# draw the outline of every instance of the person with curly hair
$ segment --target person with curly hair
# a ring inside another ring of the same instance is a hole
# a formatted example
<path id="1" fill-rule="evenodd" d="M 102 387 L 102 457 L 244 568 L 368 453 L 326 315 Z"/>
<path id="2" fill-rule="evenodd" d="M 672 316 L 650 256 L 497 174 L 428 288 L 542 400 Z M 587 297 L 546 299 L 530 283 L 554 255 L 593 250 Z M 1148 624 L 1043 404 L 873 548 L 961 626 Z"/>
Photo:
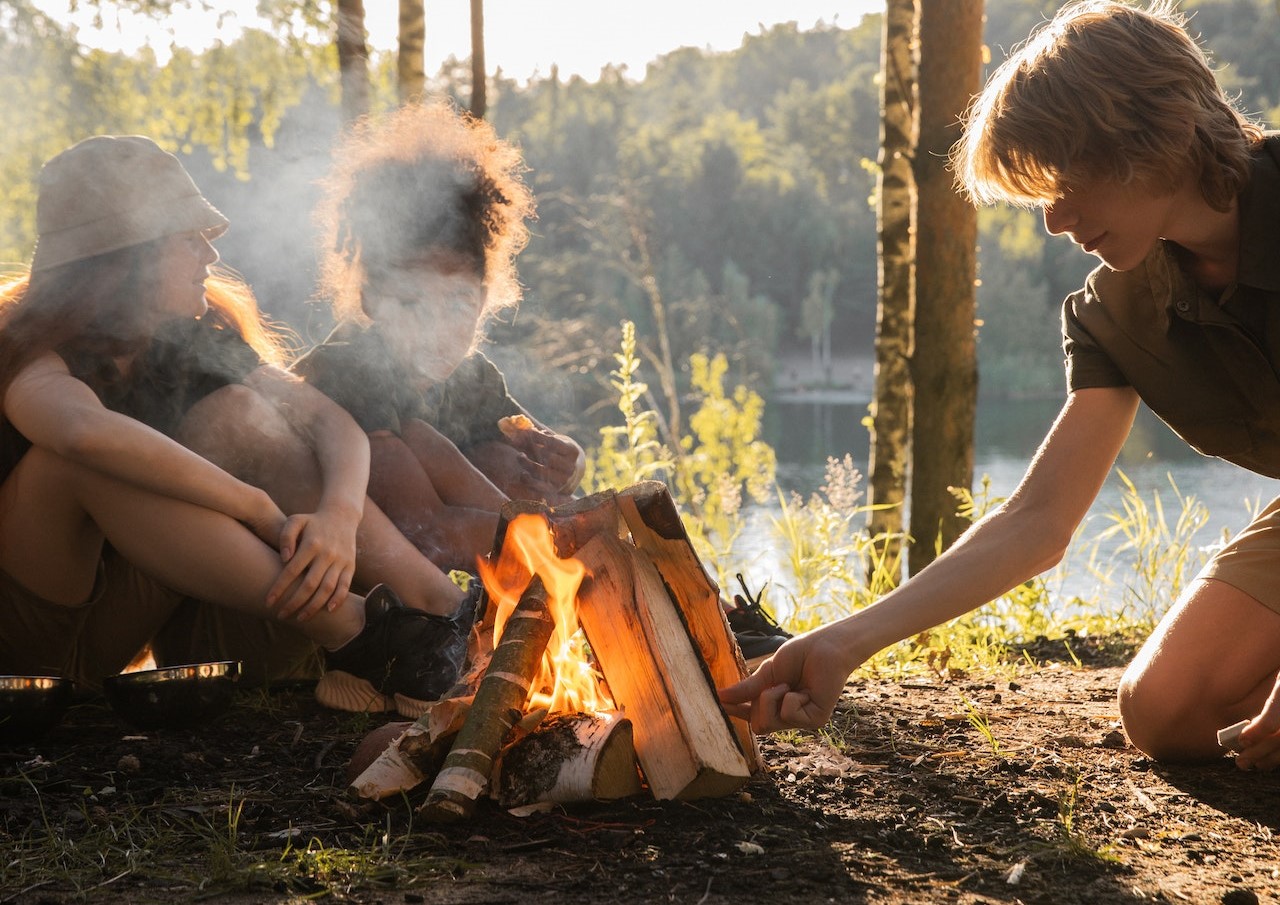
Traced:
<path id="1" fill-rule="evenodd" d="M 369 435 L 372 454 L 370 495 L 415 546 L 441 566 L 471 571 L 492 545 L 498 510 L 509 497 L 561 502 L 573 493 L 582 477 L 586 456 L 576 441 L 543 425 L 510 396 L 502 372 L 478 350 L 486 320 L 521 299 L 514 261 L 529 237 L 526 221 L 534 216 L 534 200 L 522 178 L 523 164 L 518 149 L 497 137 L 492 127 L 442 102 L 409 104 L 381 118 L 364 119 L 338 144 L 317 215 L 322 234 L 321 293 L 330 303 L 338 324 L 327 338 L 295 363 L 293 370 L 348 410 Z"/>
<path id="2" fill-rule="evenodd" d="M 726 705 L 761 729 L 826 723 L 851 671 L 881 648 L 973 610 L 1060 561 L 1128 436 L 1141 400 L 1194 447 L 1265 475 L 1280 477 L 1280 134 L 1268 133 L 1233 106 L 1172 3 L 1158 2 L 1145 9 L 1107 0 L 1068 3 L 995 72 L 972 104 L 952 159 L 959 183 L 977 203 L 1003 202 L 1040 207 L 1047 232 L 1067 236 L 1102 263 L 1061 309 L 1068 398 L 1012 496 L 975 524 L 935 562 L 870 607 L 792 640 L 745 682 L 721 691 Z M 1152 757 L 1171 762 L 1221 757 L 1217 729 L 1240 725 L 1238 766 L 1272 770 L 1280 761 L 1280 500 L 1274 501 L 1210 559 L 1149 637 L 1121 679 L 1118 697 L 1124 728 L 1133 744 Z"/>

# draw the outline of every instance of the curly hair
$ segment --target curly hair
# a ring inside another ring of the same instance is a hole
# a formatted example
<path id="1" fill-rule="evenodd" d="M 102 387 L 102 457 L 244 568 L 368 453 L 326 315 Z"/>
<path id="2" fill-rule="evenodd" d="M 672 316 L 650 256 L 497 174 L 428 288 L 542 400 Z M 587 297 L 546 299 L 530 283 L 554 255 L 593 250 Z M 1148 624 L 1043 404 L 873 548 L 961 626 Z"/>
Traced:
<path id="1" fill-rule="evenodd" d="M 521 295 L 514 260 L 529 238 L 526 220 L 535 217 L 533 195 L 523 181 L 524 164 L 518 148 L 498 138 L 492 126 L 457 110 L 450 102 L 411 103 L 383 117 L 365 117 L 336 145 L 332 169 L 322 184 L 324 193 L 315 213 L 321 239 L 320 294 L 329 301 L 337 319 L 364 319 L 361 297 L 369 275 L 438 248 L 460 253 L 473 261 L 486 289 L 485 316 L 518 304 Z"/>
<path id="2" fill-rule="evenodd" d="M 1006 202 L 1026 206 L 1054 201 L 1069 182 L 1096 179 L 1138 184 L 1169 193 L 1187 170 L 1197 175 L 1203 196 L 1215 209 L 1226 210 L 1248 179 L 1250 153 L 1262 141 L 1263 130 L 1239 112 L 1218 83 L 1205 53 L 1185 29 L 1186 22 L 1170 0 L 1157 0 L 1144 10 L 1109 0 L 1084 0 L 1066 5 L 996 70 L 965 116 L 964 134 L 951 153 L 958 186 L 976 203 Z"/>

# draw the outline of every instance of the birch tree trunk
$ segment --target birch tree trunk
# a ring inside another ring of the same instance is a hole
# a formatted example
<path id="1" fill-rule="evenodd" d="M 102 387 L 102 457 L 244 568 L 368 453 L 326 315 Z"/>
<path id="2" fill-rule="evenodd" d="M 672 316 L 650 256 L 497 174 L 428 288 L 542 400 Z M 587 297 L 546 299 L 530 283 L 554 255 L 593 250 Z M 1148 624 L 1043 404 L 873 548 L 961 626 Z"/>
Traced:
<path id="1" fill-rule="evenodd" d="M 472 49 L 471 58 L 472 88 L 470 113 L 478 119 L 484 119 L 487 109 L 486 84 L 486 70 L 484 48 L 484 27 L 483 0 L 470 0 L 471 20 L 471 41 Z"/>
<path id="2" fill-rule="evenodd" d="M 398 96 L 402 104 L 422 98 L 425 86 L 425 19 L 424 0 L 399 0 L 397 71 Z"/>
<path id="3" fill-rule="evenodd" d="M 876 548 L 870 570 L 877 571 L 893 586 L 900 580 L 904 510 L 911 451 L 912 385 L 910 370 L 913 340 L 914 298 L 914 228 L 915 187 L 912 166 L 917 134 L 917 100 L 916 93 L 918 0 L 887 0 L 882 37 L 881 78 L 881 143 L 877 191 L 878 266 L 878 296 L 874 393 L 871 409 L 871 438 L 868 489 L 868 529 Z"/>
<path id="4" fill-rule="evenodd" d="M 982 42 L 983 0 L 921 0 L 919 93 L 921 130 L 914 165 L 917 187 L 916 290 L 915 342 L 911 371 L 915 389 L 910 523 L 913 540 L 909 557 L 910 573 L 917 573 L 957 538 L 968 524 L 956 514 L 957 502 L 950 488 L 972 486 L 974 429 L 977 389 L 976 337 L 975 333 L 977 212 L 954 188 L 946 155 L 960 135 L 960 118 L 980 88 Z"/>
<path id="5" fill-rule="evenodd" d="M 363 0 L 337 0 L 336 8 L 337 22 L 337 49 L 339 62 L 343 121 L 348 124 L 368 113 L 370 101 L 369 92 L 368 51 L 366 40 L 365 15 Z"/>

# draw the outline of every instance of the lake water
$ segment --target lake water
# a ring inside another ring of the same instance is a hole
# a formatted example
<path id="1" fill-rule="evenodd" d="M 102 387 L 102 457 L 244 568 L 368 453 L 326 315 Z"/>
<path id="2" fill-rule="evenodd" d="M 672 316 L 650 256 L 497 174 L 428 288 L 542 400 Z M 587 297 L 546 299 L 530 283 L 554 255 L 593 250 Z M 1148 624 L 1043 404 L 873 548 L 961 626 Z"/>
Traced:
<path id="1" fill-rule="evenodd" d="M 1280 495 L 1280 482 L 1251 473 L 1231 464 L 1197 455 L 1144 407 L 1117 463 L 1149 504 L 1157 491 L 1170 519 L 1176 518 L 1179 507 L 1170 484 L 1171 478 L 1181 494 L 1201 500 L 1209 512 L 1209 523 L 1195 535 L 1195 543 L 1202 546 L 1220 542 L 1224 531 L 1233 534 L 1248 522 L 1250 510 Z M 866 475 L 870 436 L 860 422 L 867 413 L 866 402 L 853 404 L 772 402 L 766 408 L 763 436 L 777 450 L 779 486 L 807 495 L 823 484 L 825 458 L 850 453 L 856 466 Z M 979 403 L 976 425 L 975 490 L 984 475 L 990 479 L 992 496 L 1005 497 L 1014 489 L 1032 455 L 1059 410 L 1060 400 L 1007 401 L 995 400 Z M 771 508 L 761 506 L 750 513 L 750 525 L 735 551 L 750 574 L 781 576 L 785 573 L 770 526 Z M 1081 537 L 1093 537 L 1107 524 L 1106 513 L 1120 510 L 1123 486 L 1114 470 L 1085 520 Z M 1063 570 L 1058 596 L 1098 597 L 1097 579 L 1084 568 Z"/>

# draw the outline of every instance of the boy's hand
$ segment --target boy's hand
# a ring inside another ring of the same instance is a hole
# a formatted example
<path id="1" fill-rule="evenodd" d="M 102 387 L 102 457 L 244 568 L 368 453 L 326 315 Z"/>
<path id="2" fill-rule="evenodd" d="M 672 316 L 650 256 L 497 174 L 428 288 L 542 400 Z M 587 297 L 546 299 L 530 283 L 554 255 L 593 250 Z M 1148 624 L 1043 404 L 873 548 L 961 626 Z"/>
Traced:
<path id="1" fill-rule="evenodd" d="M 829 721 L 848 677 L 859 661 L 850 666 L 848 648 L 834 640 L 831 632 L 819 629 L 787 641 L 748 678 L 719 692 L 720 699 L 729 715 L 749 720 L 753 731 L 761 733 L 787 728 L 819 728 Z"/>
<path id="2" fill-rule="evenodd" d="M 1280 765 L 1280 677 L 1277 677 L 1275 684 L 1262 710 L 1240 734 L 1237 742 L 1238 754 L 1236 764 L 1240 769 L 1270 771 Z"/>

